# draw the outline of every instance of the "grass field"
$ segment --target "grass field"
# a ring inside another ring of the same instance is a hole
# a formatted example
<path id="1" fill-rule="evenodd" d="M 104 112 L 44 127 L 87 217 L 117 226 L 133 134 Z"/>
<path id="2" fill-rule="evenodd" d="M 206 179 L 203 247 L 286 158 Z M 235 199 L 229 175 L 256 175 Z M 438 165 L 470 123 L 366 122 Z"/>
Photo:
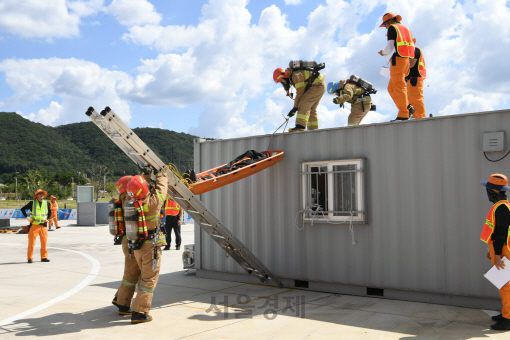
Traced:
<path id="1" fill-rule="evenodd" d="M 19 209 L 25 205 L 30 201 L 26 200 L 17 200 L 19 201 L 13 200 L 5 200 L 0 201 L 0 209 Z M 75 209 L 77 208 L 77 204 L 75 199 L 73 200 L 60 200 L 56 201 L 58 202 L 59 209 L 64 209 L 64 204 L 66 209 Z M 100 197 L 99 202 L 107 202 L 111 199 L 108 193 L 105 198 L 101 198 Z"/>

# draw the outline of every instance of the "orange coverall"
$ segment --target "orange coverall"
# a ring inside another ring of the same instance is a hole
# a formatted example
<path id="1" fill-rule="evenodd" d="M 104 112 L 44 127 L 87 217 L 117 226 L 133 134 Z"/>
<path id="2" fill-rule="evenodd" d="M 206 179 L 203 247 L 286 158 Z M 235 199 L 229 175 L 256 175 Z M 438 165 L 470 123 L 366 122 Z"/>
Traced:
<path id="1" fill-rule="evenodd" d="M 55 202 L 51 202 L 50 200 L 51 212 L 51 214 L 48 226 L 50 229 L 53 222 L 55 226 L 57 228 L 59 228 L 58 223 L 58 204 L 55 200 Z"/>

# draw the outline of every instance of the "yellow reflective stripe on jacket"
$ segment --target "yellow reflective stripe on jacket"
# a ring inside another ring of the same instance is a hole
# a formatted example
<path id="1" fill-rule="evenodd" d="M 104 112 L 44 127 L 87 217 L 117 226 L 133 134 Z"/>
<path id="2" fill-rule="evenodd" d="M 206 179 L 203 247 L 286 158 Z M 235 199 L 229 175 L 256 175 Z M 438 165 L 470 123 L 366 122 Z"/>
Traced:
<path id="1" fill-rule="evenodd" d="M 165 198 L 161 193 L 160 194 L 158 190 L 155 191 L 158 197 L 163 204 L 165 202 Z"/>
<path id="2" fill-rule="evenodd" d="M 146 221 L 150 221 L 159 220 L 159 213 L 158 215 L 146 216 L 145 219 Z"/>

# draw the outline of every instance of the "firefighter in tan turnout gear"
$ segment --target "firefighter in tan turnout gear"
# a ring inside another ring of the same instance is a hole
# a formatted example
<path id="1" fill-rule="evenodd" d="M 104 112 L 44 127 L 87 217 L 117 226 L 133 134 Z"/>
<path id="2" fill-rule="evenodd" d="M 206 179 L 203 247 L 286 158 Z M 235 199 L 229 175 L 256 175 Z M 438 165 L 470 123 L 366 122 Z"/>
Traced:
<path id="1" fill-rule="evenodd" d="M 127 185 L 132 176 L 124 176 L 117 181 L 116 186 L 119 196 L 118 200 L 113 200 L 109 202 L 110 208 L 110 233 L 115 236 L 114 243 L 116 245 L 121 244 L 125 260 L 124 273 L 122 282 L 111 303 L 115 305 L 119 308 L 119 315 L 131 315 L 132 313 L 130 307 L 131 301 L 135 291 L 135 285 L 128 284 L 133 281 L 132 273 L 137 271 L 138 266 L 136 261 L 129 248 L 125 230 L 124 211 L 124 206 L 131 198 L 126 191 Z M 120 291 L 123 291 L 123 300 L 119 302 L 118 297 Z"/>
<path id="2" fill-rule="evenodd" d="M 333 99 L 333 103 L 342 105 L 343 103 L 347 102 L 351 104 L 351 111 L 348 117 L 348 125 L 359 125 L 363 119 L 370 110 L 371 104 L 371 97 L 368 95 L 363 97 L 364 90 L 354 84 L 342 80 L 338 82 L 332 82 L 328 84 L 328 93 L 337 96 Z"/>
<path id="3" fill-rule="evenodd" d="M 318 72 L 319 70 L 324 68 L 324 64 L 318 64 L 314 61 L 307 61 L 298 60 L 289 62 L 289 69 L 278 68 L 274 71 L 273 78 L 276 83 L 281 83 L 289 96 L 290 84 L 296 89 L 296 96 L 294 99 L 294 106 L 288 114 L 288 118 L 294 116 L 297 111 L 296 122 L 296 127 L 288 129 L 290 132 L 319 129 L 319 125 L 317 112 L 317 108 L 322 97 L 326 90 L 325 75 Z"/>
<path id="4" fill-rule="evenodd" d="M 149 191 L 148 183 L 151 175 L 135 176 L 128 181 L 127 191 L 132 200 L 126 203 L 124 207 L 124 216 L 126 227 L 126 235 L 129 241 L 129 248 L 136 261 L 137 267 L 126 269 L 121 289 L 118 290 L 117 305 L 130 307 L 132 292 L 138 283 L 138 289 L 136 297 L 132 305 L 131 324 L 147 322 L 153 320 L 149 313 L 153 295 L 159 276 L 161 261 L 161 246 L 166 245 L 165 237 L 159 228 L 159 214 L 168 190 L 167 174 L 159 171 L 156 175 L 156 186 L 154 191 Z"/>

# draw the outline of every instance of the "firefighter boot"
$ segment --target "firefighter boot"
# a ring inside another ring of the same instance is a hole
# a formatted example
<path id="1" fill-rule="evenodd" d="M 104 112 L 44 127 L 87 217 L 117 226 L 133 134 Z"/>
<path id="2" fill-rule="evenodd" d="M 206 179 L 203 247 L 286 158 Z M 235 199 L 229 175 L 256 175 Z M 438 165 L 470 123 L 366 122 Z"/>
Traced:
<path id="1" fill-rule="evenodd" d="M 491 325 L 491 329 L 496 330 L 505 331 L 510 330 L 510 319 L 508 319 L 502 316 L 501 319 L 496 322 L 496 323 L 497 324 Z"/>
<path id="2" fill-rule="evenodd" d="M 305 129 L 305 127 L 301 125 L 299 125 L 297 124 L 294 128 L 290 128 L 289 131 L 290 132 L 304 131 Z"/>
<path id="3" fill-rule="evenodd" d="M 132 324 L 149 322 L 152 321 L 152 316 L 151 316 L 147 314 L 140 313 L 133 311 L 132 314 L 131 318 L 131 322 Z"/>
<path id="4" fill-rule="evenodd" d="M 132 315 L 132 311 L 129 306 L 125 306 L 119 305 L 118 307 L 119 311 L 119 315 Z"/>
<path id="5" fill-rule="evenodd" d="M 496 322 L 502 319 L 502 313 L 498 314 L 500 315 L 492 316 L 492 317 L 491 319 Z"/>

